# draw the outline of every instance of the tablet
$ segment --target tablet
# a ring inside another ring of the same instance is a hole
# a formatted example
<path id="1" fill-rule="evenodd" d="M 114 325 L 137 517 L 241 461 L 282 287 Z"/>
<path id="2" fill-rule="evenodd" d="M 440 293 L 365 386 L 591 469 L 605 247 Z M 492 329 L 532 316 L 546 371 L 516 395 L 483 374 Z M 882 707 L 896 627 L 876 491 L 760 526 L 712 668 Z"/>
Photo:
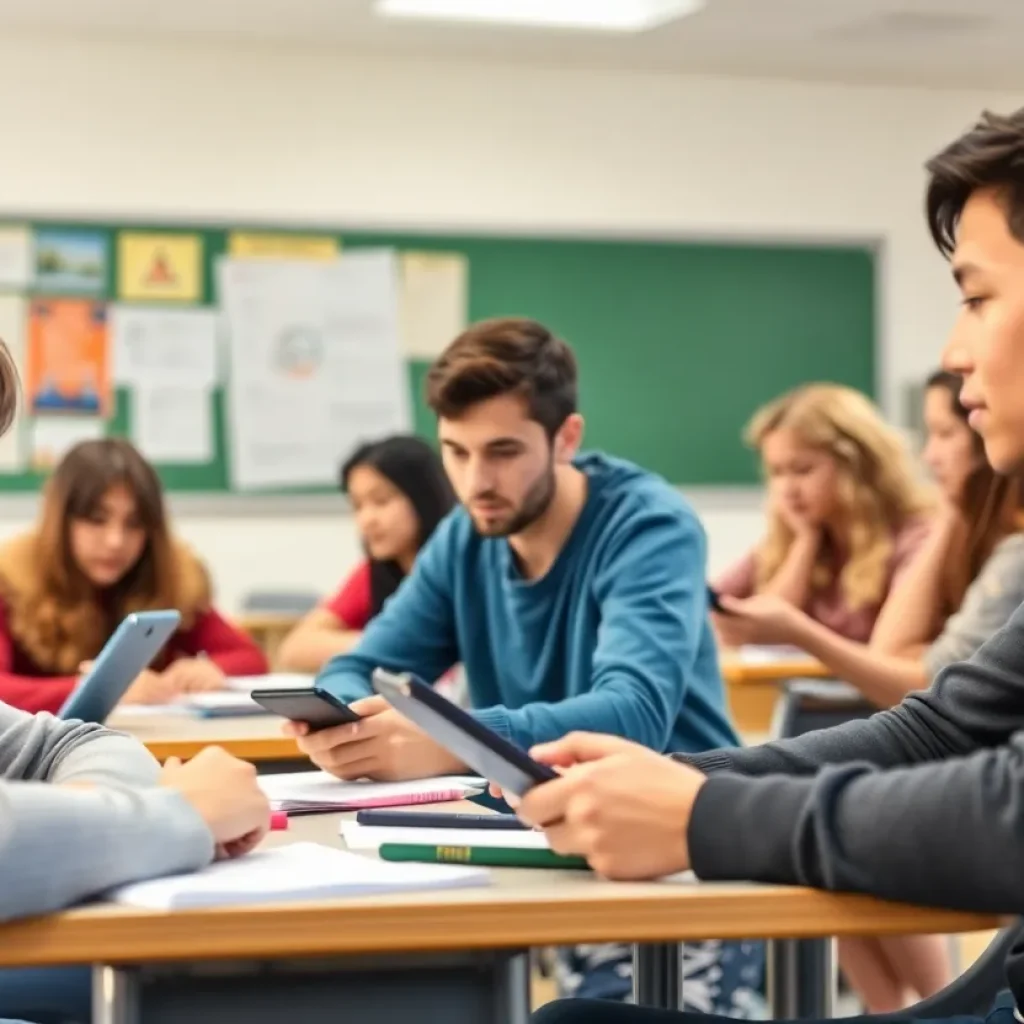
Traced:
<path id="1" fill-rule="evenodd" d="M 251 690 L 251 699 L 267 710 L 292 721 L 305 723 L 314 731 L 359 721 L 361 717 L 329 692 L 312 687 L 300 689 L 292 688 L 269 688 Z"/>
<path id="2" fill-rule="evenodd" d="M 372 674 L 372 685 L 392 706 L 481 776 L 499 785 L 504 791 L 520 797 L 535 785 L 555 779 L 559 776 L 552 768 L 535 761 L 522 749 L 476 721 L 472 716 L 439 694 L 424 682 L 409 674 L 395 674 L 379 668 Z"/>
<path id="3" fill-rule="evenodd" d="M 181 617 L 177 610 L 157 610 L 130 613 L 119 625 L 96 658 L 89 673 L 82 677 L 59 711 L 57 717 L 99 723 L 103 723 L 137 676 L 146 668 L 178 627 Z"/>

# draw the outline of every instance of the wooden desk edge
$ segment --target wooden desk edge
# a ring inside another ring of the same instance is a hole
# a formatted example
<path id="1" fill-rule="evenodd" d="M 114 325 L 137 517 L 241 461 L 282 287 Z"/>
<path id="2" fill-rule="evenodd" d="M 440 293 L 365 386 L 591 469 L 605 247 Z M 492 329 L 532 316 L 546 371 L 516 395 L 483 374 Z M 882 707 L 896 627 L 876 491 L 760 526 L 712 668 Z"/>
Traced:
<path id="1" fill-rule="evenodd" d="M 193 757 L 206 747 L 219 746 L 232 755 L 242 760 L 257 762 L 301 760 L 305 758 L 293 739 L 281 737 L 191 738 L 142 740 L 154 758 L 161 762 L 171 757 L 186 759 Z"/>
<path id="2" fill-rule="evenodd" d="M 264 958 L 506 948 L 611 941 L 661 942 L 770 937 L 791 938 L 837 935 L 944 933 L 981 930 L 998 926 L 993 916 L 931 910 L 858 896 L 835 895 L 791 887 L 709 886 L 630 899 L 628 890 L 569 899 L 541 890 L 520 895 L 503 893 L 492 900 L 403 902 L 394 898 L 157 913 L 125 908 L 84 909 L 0 926 L 0 965 L 10 967 L 89 963 L 129 963 L 209 959 Z"/>

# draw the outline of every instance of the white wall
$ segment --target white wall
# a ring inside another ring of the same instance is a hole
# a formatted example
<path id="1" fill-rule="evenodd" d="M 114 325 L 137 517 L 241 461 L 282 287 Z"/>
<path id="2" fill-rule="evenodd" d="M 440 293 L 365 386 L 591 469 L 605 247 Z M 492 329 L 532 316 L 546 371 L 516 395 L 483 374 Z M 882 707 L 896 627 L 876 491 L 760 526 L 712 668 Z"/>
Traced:
<path id="1" fill-rule="evenodd" d="M 987 105 L 1007 110 L 1023 102 L 1019 96 L 717 79 L 360 60 L 330 51 L 20 40 L 0 41 L 0 212 L 124 216 L 635 234 L 884 238 L 881 383 L 889 411 L 899 412 L 902 386 L 933 367 L 955 302 L 944 265 L 932 251 L 921 218 L 922 161 Z M 225 607 L 234 608 L 245 589 L 262 584 L 329 586 L 358 550 L 349 524 L 330 514 L 296 521 L 282 517 L 204 517 L 183 511 L 178 525 L 212 563 Z M 712 566 L 721 565 L 751 541 L 757 530 L 756 497 L 693 494 L 710 533 Z M 21 527 L 30 511 L 19 501 L 0 509 L 0 535 Z"/>

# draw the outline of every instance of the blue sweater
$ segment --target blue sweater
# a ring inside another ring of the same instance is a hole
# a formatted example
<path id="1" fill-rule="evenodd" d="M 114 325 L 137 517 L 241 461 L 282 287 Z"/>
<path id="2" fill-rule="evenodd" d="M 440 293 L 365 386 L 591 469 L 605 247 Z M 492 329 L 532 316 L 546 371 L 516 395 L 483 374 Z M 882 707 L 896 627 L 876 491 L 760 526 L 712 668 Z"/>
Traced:
<path id="1" fill-rule="evenodd" d="M 737 743 L 726 712 L 714 638 L 708 622 L 704 532 L 693 510 L 665 481 L 631 464 L 595 453 L 576 459 L 590 481 L 584 509 L 550 571 L 538 580 L 523 579 L 506 539 L 480 537 L 464 509 L 457 509 L 443 522 L 418 556 L 413 570 L 366 631 L 354 652 L 330 660 L 317 683 L 347 702 L 368 694 L 371 671 L 378 666 L 435 680 L 460 660 L 465 668 L 475 717 L 522 747 L 559 738 L 575 729 L 621 735 L 660 751 L 698 752 Z"/>

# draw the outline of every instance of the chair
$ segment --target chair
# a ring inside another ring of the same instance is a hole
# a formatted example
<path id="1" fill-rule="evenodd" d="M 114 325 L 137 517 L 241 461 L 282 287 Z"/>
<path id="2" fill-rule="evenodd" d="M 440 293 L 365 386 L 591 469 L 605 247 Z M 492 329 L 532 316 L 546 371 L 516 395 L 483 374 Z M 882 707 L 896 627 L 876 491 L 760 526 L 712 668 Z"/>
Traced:
<path id="1" fill-rule="evenodd" d="M 1007 987 L 1005 972 L 1005 960 L 1012 948 L 1024 935 L 1024 919 L 1018 918 L 1014 923 L 1003 928 L 974 963 L 943 990 L 901 1012 L 900 1017 L 920 1019 L 937 1019 L 964 1015 L 983 1016 L 991 1006 L 997 994 Z"/>
<path id="2" fill-rule="evenodd" d="M 320 594 L 310 591 L 251 591 L 242 598 L 242 609 L 244 613 L 276 614 L 302 616 L 316 606 L 320 599 Z"/>
<path id="3" fill-rule="evenodd" d="M 868 718 L 879 709 L 866 700 L 854 686 L 834 680 L 819 680 L 797 679 L 784 683 L 782 695 L 777 705 L 772 730 L 773 735 L 783 738 L 790 738 L 809 732 L 838 725 L 851 720 Z"/>

